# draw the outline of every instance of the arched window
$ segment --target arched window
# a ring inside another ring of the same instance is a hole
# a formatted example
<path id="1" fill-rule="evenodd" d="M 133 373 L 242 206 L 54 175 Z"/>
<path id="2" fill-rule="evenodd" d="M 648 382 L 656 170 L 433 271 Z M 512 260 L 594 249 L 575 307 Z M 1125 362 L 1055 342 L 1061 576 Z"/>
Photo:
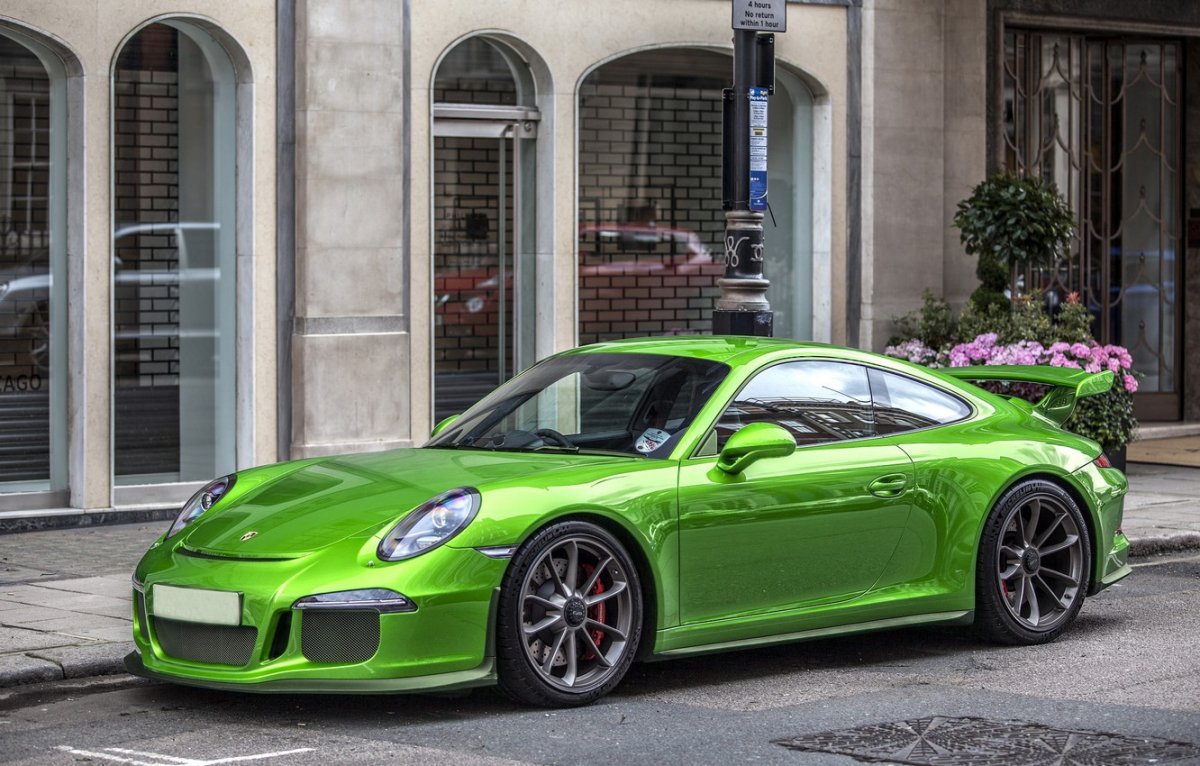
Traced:
<path id="1" fill-rule="evenodd" d="M 30 36 L 0 26 L 0 492 L 35 491 L 66 488 L 66 161 L 65 71 L 61 60 Z"/>
<path id="2" fill-rule="evenodd" d="M 708 332 L 723 266 L 724 217 L 722 207 L 722 91 L 732 80 L 730 56 L 702 49 L 672 48 L 633 53 L 599 66 L 585 78 L 579 89 L 579 340 L 581 344 L 627 337 Z M 812 338 L 812 160 L 813 156 L 812 95 L 799 79 L 781 70 L 769 108 L 769 200 L 773 213 L 765 218 L 766 274 L 772 283 L 767 296 L 775 313 L 775 335 L 803 339 Z"/>
<path id="3" fill-rule="evenodd" d="M 231 58 L 210 33 L 191 23 L 171 20 L 142 27 L 119 51 L 113 71 L 114 118 L 113 122 L 114 212 L 113 253 L 114 476 L 117 485 L 197 481 L 233 471 L 236 465 L 236 76 Z"/>
<path id="4" fill-rule="evenodd" d="M 460 412 L 533 361 L 535 320 L 535 144 L 539 119 L 532 75 L 526 62 L 504 43 L 483 37 L 471 37 L 452 48 L 439 64 L 434 81 L 434 178 L 433 308 L 434 408 L 436 420 Z"/>

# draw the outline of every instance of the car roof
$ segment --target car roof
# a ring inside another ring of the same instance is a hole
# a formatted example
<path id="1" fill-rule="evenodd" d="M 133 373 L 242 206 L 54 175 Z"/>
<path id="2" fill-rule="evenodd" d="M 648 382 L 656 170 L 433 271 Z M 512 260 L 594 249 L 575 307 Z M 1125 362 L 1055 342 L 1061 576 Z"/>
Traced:
<path id="1" fill-rule="evenodd" d="M 730 363 L 735 357 L 740 362 L 746 362 L 758 357 L 781 351 L 818 350 L 845 352 L 853 352 L 853 350 L 833 345 L 764 337 L 687 335 L 689 336 L 675 336 L 632 338 L 598 343 L 578 348 L 569 353 L 638 353 L 688 357 L 726 363 Z"/>

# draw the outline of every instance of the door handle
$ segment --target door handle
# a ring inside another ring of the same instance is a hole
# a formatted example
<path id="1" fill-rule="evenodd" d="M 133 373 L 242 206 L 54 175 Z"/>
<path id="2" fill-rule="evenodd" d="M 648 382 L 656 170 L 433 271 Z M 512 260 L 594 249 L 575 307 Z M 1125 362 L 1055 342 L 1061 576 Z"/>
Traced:
<path id="1" fill-rule="evenodd" d="M 891 474 L 879 478 L 871 482 L 868 486 L 870 493 L 878 497 L 894 497 L 902 494 L 906 487 L 908 482 L 904 474 Z"/>

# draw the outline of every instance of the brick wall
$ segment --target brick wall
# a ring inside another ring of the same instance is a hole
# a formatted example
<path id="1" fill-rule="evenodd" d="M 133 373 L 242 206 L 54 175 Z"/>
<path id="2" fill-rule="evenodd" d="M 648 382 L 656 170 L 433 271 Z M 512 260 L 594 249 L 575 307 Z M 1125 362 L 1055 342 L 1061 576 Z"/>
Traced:
<path id="1" fill-rule="evenodd" d="M 173 473 L 179 470 L 179 243 L 172 233 L 151 232 L 120 235 L 114 243 L 114 356 L 115 374 L 114 461 L 116 474 Z M 179 222 L 178 31 L 157 23 L 144 29 L 123 48 L 116 66 L 114 88 L 114 220 L 117 234 L 131 226 Z"/>
<path id="2" fill-rule="evenodd" d="M 504 334 L 504 375 L 513 376 L 513 243 L 511 141 L 504 157 L 505 189 L 500 186 L 501 164 L 500 139 L 436 137 L 434 141 L 434 328 L 435 414 L 438 418 L 461 412 L 501 382 L 500 339 Z M 449 77 L 439 76 L 434 99 L 439 102 L 503 105 L 515 104 L 515 87 L 511 78 L 481 77 Z M 503 303 L 505 316 L 502 323 L 499 277 L 500 215 L 504 215 L 506 276 Z M 450 69 L 480 70 L 469 62 L 449 60 Z M 478 50 L 472 60 L 495 55 L 490 48 Z"/>
<path id="3" fill-rule="evenodd" d="M 500 155 L 497 139 L 435 138 L 435 367 L 438 372 L 478 372 L 499 370 L 500 304 L 499 275 Z M 512 220 L 511 193 L 504 194 L 506 243 L 505 330 L 508 364 L 511 373 L 512 325 Z M 511 186 L 511 170 L 505 185 Z"/>
<path id="4" fill-rule="evenodd" d="M 707 78 L 690 78 L 690 82 L 668 85 L 606 84 L 594 75 L 580 88 L 579 195 L 580 202 L 579 323 L 580 343 L 648 335 L 704 333 L 711 329 L 711 308 L 719 291 L 715 282 L 722 274 L 724 224 L 721 206 L 721 81 Z"/>
<path id="5" fill-rule="evenodd" d="M 177 31 L 162 25 L 152 25 L 138 34 L 123 50 L 116 69 L 114 157 L 115 179 L 115 218 L 117 231 L 132 224 L 162 223 L 179 221 Z M 179 253 L 175 235 L 162 233 L 121 236 L 115 244 L 117 281 L 114 297 L 116 385 L 120 386 L 177 386 L 179 365 L 178 288 Z"/>

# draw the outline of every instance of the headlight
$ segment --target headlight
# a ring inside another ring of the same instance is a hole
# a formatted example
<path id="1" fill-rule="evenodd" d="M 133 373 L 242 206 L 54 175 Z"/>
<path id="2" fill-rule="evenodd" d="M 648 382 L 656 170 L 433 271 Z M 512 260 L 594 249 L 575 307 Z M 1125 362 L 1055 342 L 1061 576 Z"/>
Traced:
<path id="1" fill-rule="evenodd" d="M 411 558 L 446 542 L 463 529 L 474 517 L 480 505 L 480 495 L 474 488 L 464 487 L 445 492 L 424 503 L 406 516 L 383 538 L 378 547 L 378 556 L 384 560 L 393 561 Z"/>
<path id="2" fill-rule="evenodd" d="M 235 475 L 229 475 L 211 482 L 195 494 L 183 507 L 180 513 L 165 537 L 170 538 L 191 524 L 195 519 L 215 505 L 231 489 L 235 482 Z"/>

